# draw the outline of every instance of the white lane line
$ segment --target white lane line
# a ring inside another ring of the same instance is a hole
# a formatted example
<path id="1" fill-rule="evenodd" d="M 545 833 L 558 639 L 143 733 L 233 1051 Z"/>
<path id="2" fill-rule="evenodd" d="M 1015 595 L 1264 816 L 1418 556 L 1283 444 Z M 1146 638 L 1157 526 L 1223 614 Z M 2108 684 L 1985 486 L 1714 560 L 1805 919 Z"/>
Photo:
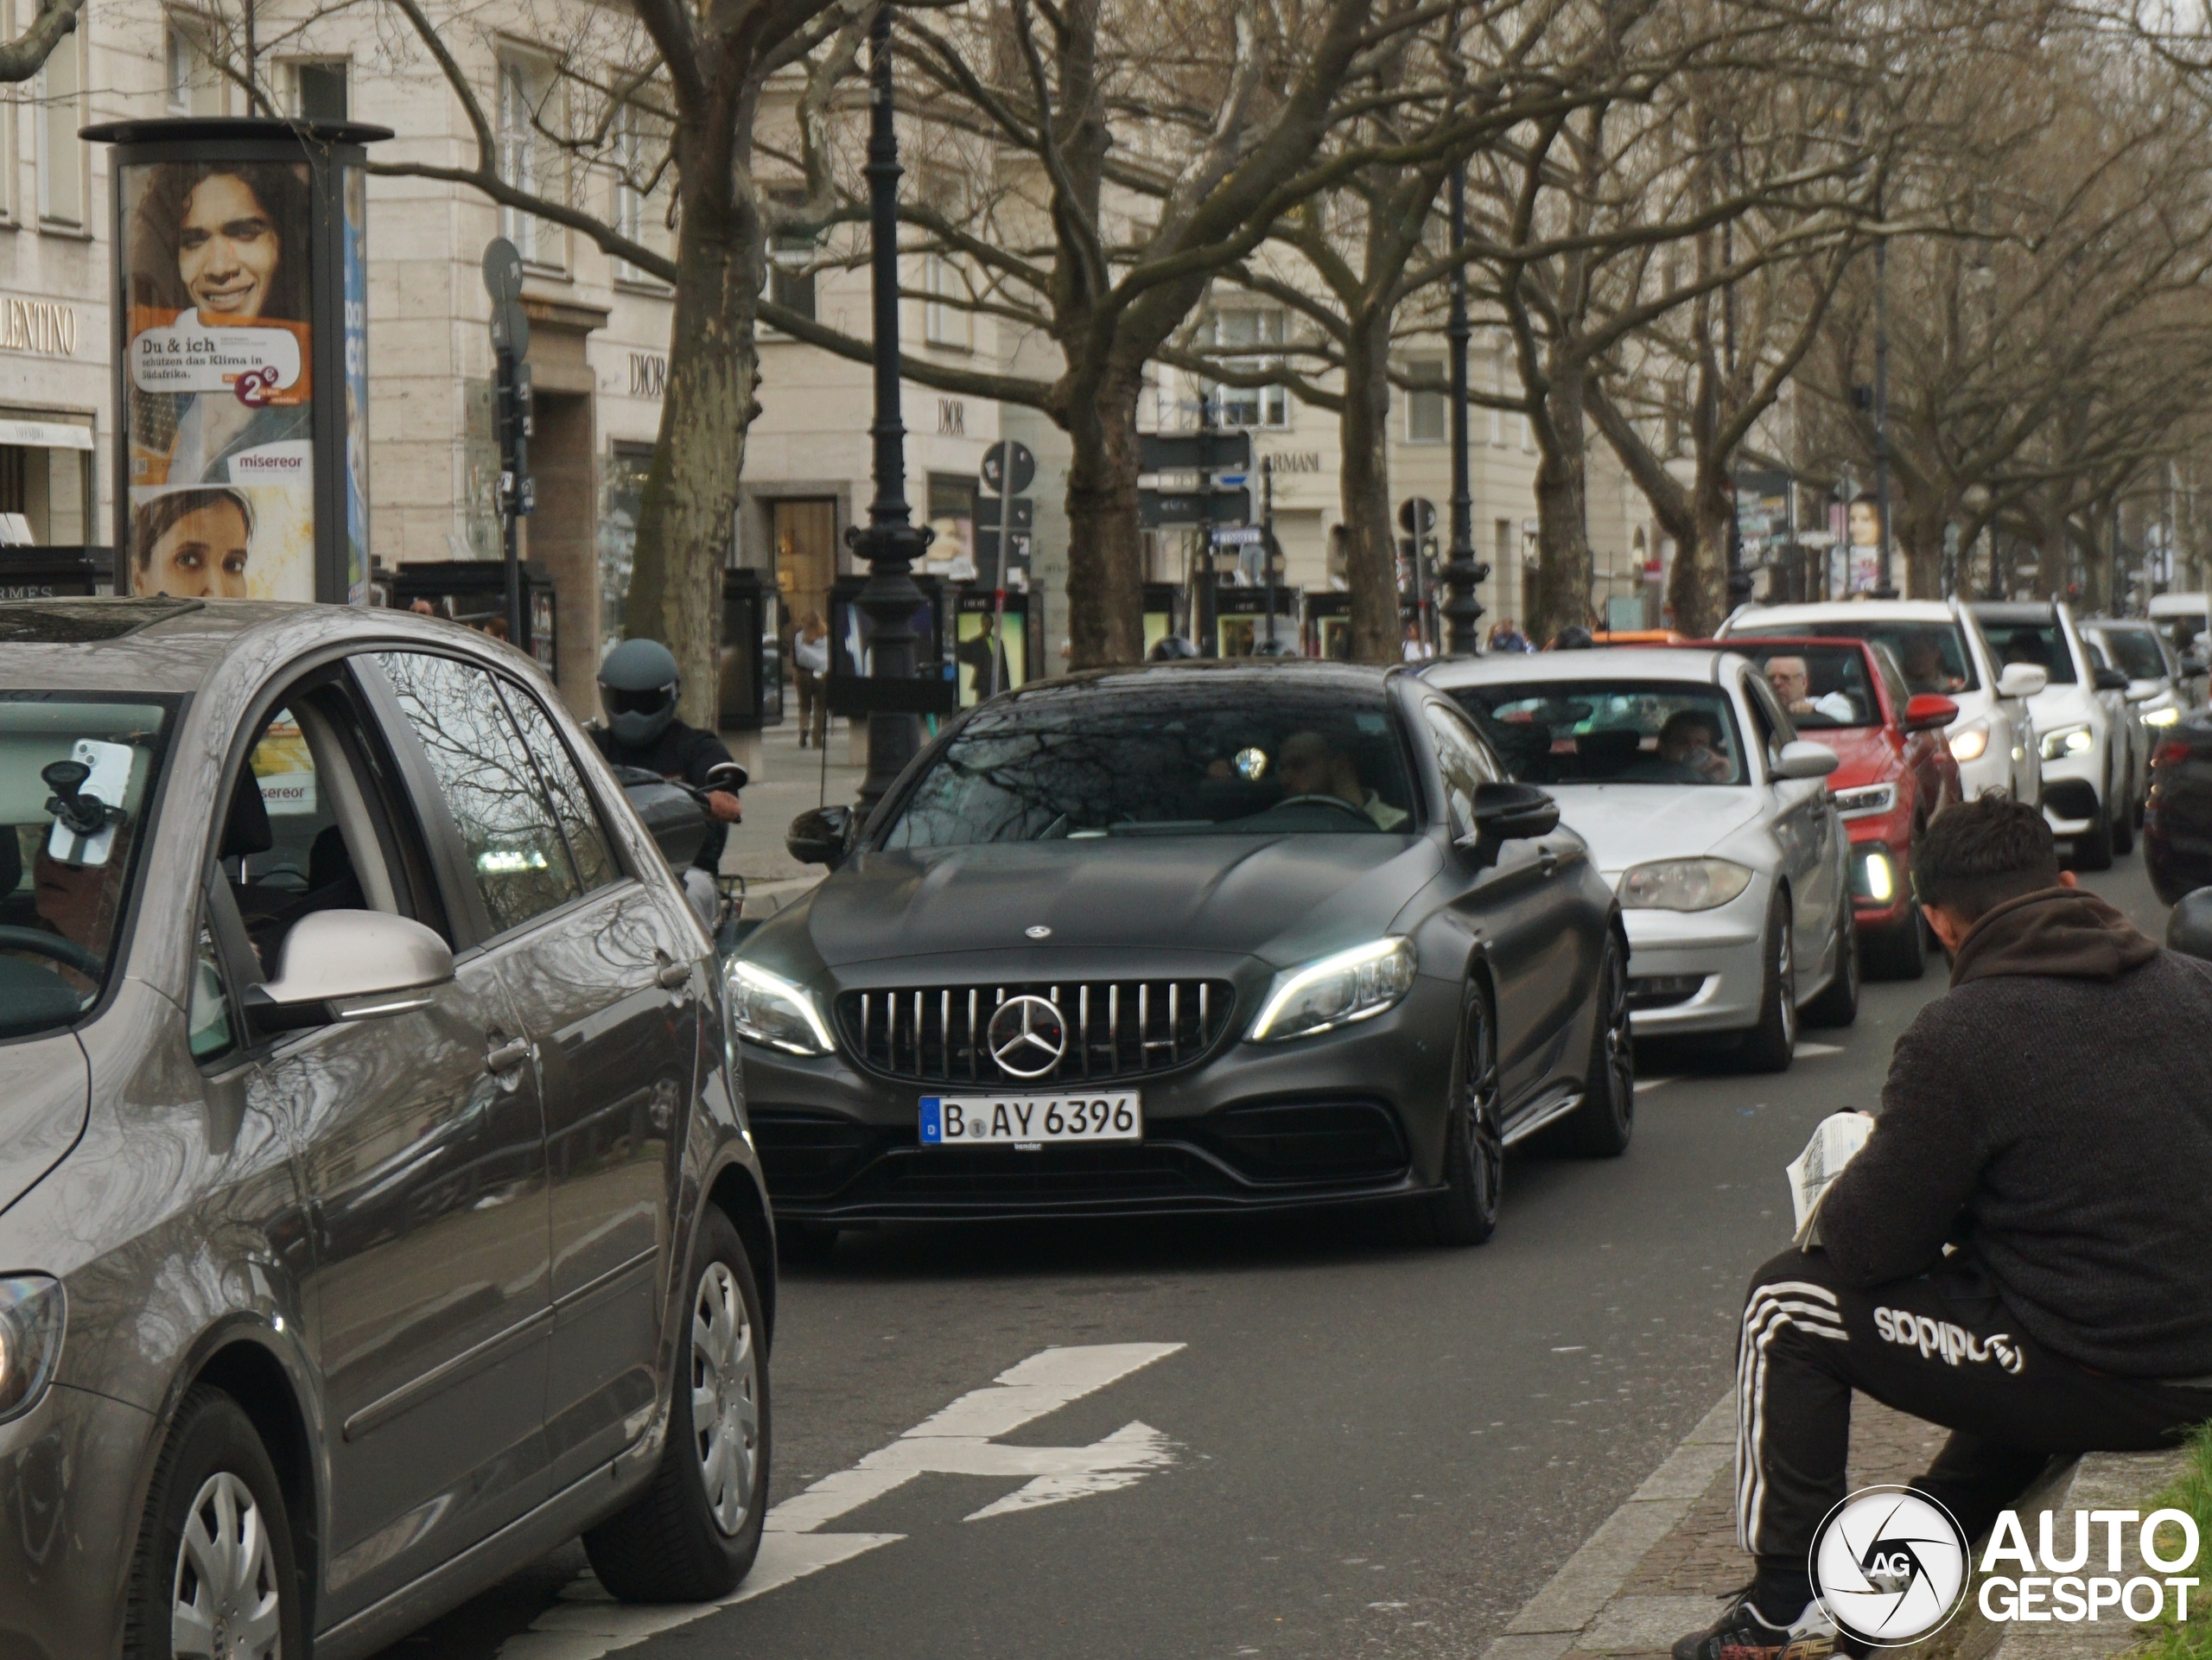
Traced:
<path id="1" fill-rule="evenodd" d="M 500 1646 L 498 1660 L 594 1660 L 903 1538 L 902 1534 L 821 1533 L 814 1530 L 926 1472 L 1000 1476 L 1023 1481 L 1016 1490 L 963 1518 L 972 1522 L 1125 1487 L 1173 1460 L 1173 1447 L 1161 1432 L 1135 1421 L 1083 1448 L 1007 1447 L 993 1441 L 1185 1347 L 1178 1343 L 1082 1345 L 1046 1349 L 1000 1374 L 991 1385 L 969 1392 L 848 1470 L 823 1479 L 769 1511 L 756 1565 L 735 1593 L 715 1602 L 666 1608 L 618 1605 L 588 1573 L 563 1590 L 561 1603 Z"/>

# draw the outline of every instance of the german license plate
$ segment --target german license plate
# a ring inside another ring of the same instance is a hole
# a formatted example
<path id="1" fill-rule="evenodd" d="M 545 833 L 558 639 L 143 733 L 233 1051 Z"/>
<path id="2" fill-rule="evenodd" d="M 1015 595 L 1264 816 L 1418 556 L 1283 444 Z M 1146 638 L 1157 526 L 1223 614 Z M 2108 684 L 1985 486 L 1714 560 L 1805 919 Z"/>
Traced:
<path id="1" fill-rule="evenodd" d="M 1140 1093 L 1125 1091 L 1083 1096 L 925 1097 L 919 1102 L 919 1141 L 924 1148 L 983 1145 L 1039 1146 L 1050 1142 L 1092 1142 L 1139 1141 L 1143 1137 Z"/>

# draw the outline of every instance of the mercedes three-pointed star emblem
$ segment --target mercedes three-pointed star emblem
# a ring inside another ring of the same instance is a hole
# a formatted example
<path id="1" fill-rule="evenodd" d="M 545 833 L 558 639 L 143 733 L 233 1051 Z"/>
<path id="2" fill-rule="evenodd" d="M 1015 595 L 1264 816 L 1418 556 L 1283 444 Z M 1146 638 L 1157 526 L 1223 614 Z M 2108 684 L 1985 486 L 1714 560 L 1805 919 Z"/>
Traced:
<path id="1" fill-rule="evenodd" d="M 1021 994 L 1000 1004 L 986 1027 L 986 1043 L 995 1061 L 1004 1072 L 1020 1078 L 1040 1078 L 1055 1070 L 1065 1053 L 1067 1035 L 1064 1017 L 1057 1006 L 1046 998 Z"/>

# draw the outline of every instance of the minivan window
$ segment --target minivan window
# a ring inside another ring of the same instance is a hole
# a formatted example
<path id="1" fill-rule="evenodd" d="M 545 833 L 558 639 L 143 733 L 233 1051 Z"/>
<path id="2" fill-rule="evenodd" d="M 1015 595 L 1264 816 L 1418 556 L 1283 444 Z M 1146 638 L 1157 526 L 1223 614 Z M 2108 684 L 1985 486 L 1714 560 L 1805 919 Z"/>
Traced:
<path id="1" fill-rule="evenodd" d="M 119 925 L 128 906 L 173 711 L 171 700 L 0 690 L 0 1040 L 69 1025 L 99 999 L 112 968 Z"/>

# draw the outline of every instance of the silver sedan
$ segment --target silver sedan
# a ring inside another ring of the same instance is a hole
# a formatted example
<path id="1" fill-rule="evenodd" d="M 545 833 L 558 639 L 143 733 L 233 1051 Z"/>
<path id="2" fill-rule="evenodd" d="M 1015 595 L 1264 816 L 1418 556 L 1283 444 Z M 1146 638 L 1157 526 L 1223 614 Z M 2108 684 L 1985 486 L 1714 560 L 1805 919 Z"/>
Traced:
<path id="1" fill-rule="evenodd" d="M 772 1231 L 709 942 L 596 753 L 527 660 L 454 626 L 387 612 L 162 599 L 0 603 L 0 1650 L 28 1657 L 364 1656 L 581 1531 L 601 1580 L 623 1597 L 698 1600 L 729 1590 L 759 1548 L 768 1489 L 766 1334 L 774 1294 Z"/>
<path id="2" fill-rule="evenodd" d="M 1845 830 L 1823 779 L 1839 764 L 1834 750 L 1798 738 L 1789 716 L 1755 665 L 1734 653 L 1688 649 L 1628 649 L 1502 656 L 1438 663 L 1423 676 L 1471 712 L 1519 780 L 1539 785 L 1557 799 L 1564 824 L 1581 834 L 1620 900 L 1630 945 L 1630 998 L 1638 1034 L 1740 1034 L 1742 1060 L 1757 1070 L 1781 1071 L 1789 1065 L 1800 1021 L 1846 1026 L 1856 1014 L 1859 975 Z"/>

